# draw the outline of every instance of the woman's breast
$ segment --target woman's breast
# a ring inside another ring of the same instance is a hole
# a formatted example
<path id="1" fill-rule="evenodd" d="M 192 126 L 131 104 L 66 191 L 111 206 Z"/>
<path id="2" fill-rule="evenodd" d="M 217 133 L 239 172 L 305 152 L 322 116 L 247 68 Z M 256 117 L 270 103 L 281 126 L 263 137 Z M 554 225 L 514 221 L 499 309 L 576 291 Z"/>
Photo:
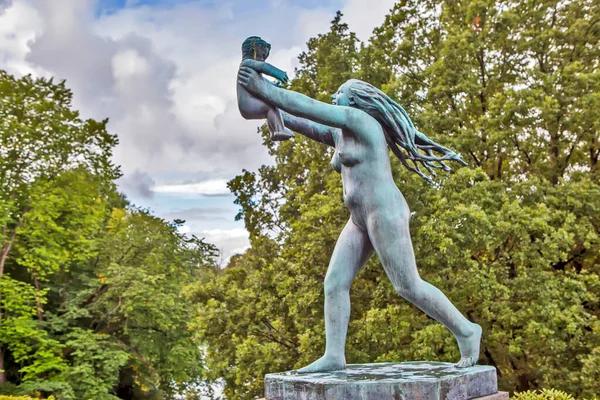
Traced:
<path id="1" fill-rule="evenodd" d="M 354 151 L 349 149 L 346 149 L 338 151 L 338 157 L 340 161 L 341 164 L 347 167 L 351 167 L 361 162 L 361 158 L 358 151 Z"/>
<path id="2" fill-rule="evenodd" d="M 337 151 L 336 151 L 333 156 L 330 162 L 330 165 L 339 173 L 341 173 L 341 168 L 342 164 L 341 164 L 339 156 Z"/>
<path id="3" fill-rule="evenodd" d="M 361 162 L 362 160 L 362 153 L 364 153 L 364 149 L 361 149 L 361 146 L 353 143 L 348 143 L 348 141 L 344 141 L 340 145 L 338 149 L 337 147 L 330 163 L 336 171 L 341 172 L 342 165 L 346 167 L 352 167 Z"/>

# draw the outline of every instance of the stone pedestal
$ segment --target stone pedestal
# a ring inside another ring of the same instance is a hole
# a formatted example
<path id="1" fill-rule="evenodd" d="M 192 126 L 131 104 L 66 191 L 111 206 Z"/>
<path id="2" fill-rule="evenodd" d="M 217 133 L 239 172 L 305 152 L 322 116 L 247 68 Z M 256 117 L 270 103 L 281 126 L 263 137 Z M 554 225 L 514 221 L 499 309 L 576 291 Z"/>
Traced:
<path id="1" fill-rule="evenodd" d="M 454 364 L 437 362 L 410 362 L 406 363 L 354 364 L 347 366 L 345 370 L 322 373 L 299 374 L 295 371 L 265 375 L 265 400 L 334 400 L 338 399 L 349 400 L 465 400 L 483 398 L 492 400 L 509 399 L 507 394 L 498 392 L 495 367 L 485 366 L 477 366 L 461 369 L 455 368 Z"/>

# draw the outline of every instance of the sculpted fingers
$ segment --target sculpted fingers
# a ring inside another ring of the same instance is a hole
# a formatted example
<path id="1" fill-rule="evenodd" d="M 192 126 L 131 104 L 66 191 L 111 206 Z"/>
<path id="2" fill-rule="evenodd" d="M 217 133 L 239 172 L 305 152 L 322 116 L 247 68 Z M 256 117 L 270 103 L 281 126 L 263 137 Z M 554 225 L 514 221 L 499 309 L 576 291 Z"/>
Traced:
<path id="1" fill-rule="evenodd" d="M 253 77 L 258 75 L 258 73 L 252 68 L 246 66 L 242 66 L 239 71 L 239 74 L 243 74 L 249 77 Z"/>
<path id="2" fill-rule="evenodd" d="M 238 72 L 238 83 L 251 92 L 255 93 L 261 90 L 263 86 L 263 80 L 260 76 L 258 72 L 252 68 L 242 66 Z"/>
<path id="3" fill-rule="evenodd" d="M 238 78 L 242 77 L 246 78 L 250 77 L 250 73 L 249 72 L 250 70 L 244 67 L 243 67 L 239 69 L 238 74 Z"/>
<path id="4" fill-rule="evenodd" d="M 245 87 L 248 87 L 250 83 L 251 78 L 253 78 L 256 73 L 252 68 L 245 67 L 241 67 L 238 73 L 238 83 Z"/>
<path id="5" fill-rule="evenodd" d="M 242 67 L 238 72 L 238 84 L 243 85 L 241 86 L 247 87 L 249 83 L 250 75 L 250 69 L 246 67 Z"/>

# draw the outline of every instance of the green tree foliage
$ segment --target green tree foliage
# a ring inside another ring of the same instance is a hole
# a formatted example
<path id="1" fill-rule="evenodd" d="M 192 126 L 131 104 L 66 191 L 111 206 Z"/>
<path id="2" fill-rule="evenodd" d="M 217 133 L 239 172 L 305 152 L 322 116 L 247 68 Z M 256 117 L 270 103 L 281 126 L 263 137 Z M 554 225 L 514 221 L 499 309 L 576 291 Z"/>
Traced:
<path id="1" fill-rule="evenodd" d="M 2 290 L 0 297 L 0 384 L 7 382 L 7 371 L 12 370 L 6 363 L 6 353 L 12 358 L 14 371 L 23 382 L 61 374 L 67 367 L 60 355 L 60 344 L 42 327 L 45 323 L 44 312 L 50 276 L 61 268 L 91 253 L 93 231 L 101 226 L 104 206 L 97 203 L 96 197 L 108 192 L 112 179 L 119 177 L 119 170 L 110 163 L 111 149 L 116 143 L 116 137 L 107 133 L 105 127 L 107 121 L 81 120 L 77 112 L 70 110 L 71 94 L 63 83 L 54 84 L 52 80 L 25 78 L 16 79 L 0 70 L 0 183 L 1 227 L 0 279 Z"/>
<path id="2" fill-rule="evenodd" d="M 443 290 L 462 311 L 485 329 L 480 363 L 497 366 L 501 388 L 514 392 L 551 386 L 579 396 L 594 396 L 600 376 L 600 283 L 597 256 L 600 244 L 600 184 L 597 170 L 600 98 L 600 8 L 594 1 L 404 1 L 399 1 L 367 44 L 359 45 L 338 13 L 328 33 L 311 40 L 291 88 L 325 101 L 349 76 L 372 81 L 405 107 L 421 131 L 462 153 L 470 166 L 437 178 L 437 186 L 431 186 L 393 160 L 395 180 L 415 213 L 410 223 L 420 275 Z M 264 373 L 301 367 L 320 356 L 324 348 L 323 299 L 322 286 L 330 254 L 349 213 L 343 205 L 340 178 L 327 163 L 332 151 L 301 137 L 279 144 L 269 143 L 263 135 L 277 165 L 242 174 L 230 183 L 251 238 L 252 249 L 233 259 L 216 280 L 197 288 L 199 336 L 209 345 L 207 362 L 213 378 L 224 377 L 229 397 L 245 399 L 261 394 Z M 397 296 L 374 256 L 354 282 L 351 293 L 352 313 L 346 350 L 348 363 L 423 359 L 455 361 L 460 354 L 449 331 Z"/>
<path id="3" fill-rule="evenodd" d="M 111 393 L 116 386 L 119 396 L 166 398 L 196 382 L 201 372 L 202 361 L 199 346 L 188 330 L 192 305 L 185 293 L 185 287 L 191 282 L 196 282 L 210 274 L 214 264 L 209 261 L 216 255 L 213 247 L 193 237 L 189 238 L 177 233 L 177 224 L 167 223 L 143 210 L 115 208 L 98 240 L 98 250 L 95 256 L 63 275 L 57 275 L 57 284 L 49 294 L 56 306 L 52 321 L 53 332 L 64 337 L 65 349 L 72 366 L 67 373 L 69 381 L 76 392 L 83 396 L 96 399 Z"/>
<path id="4" fill-rule="evenodd" d="M 167 222 L 129 204 L 116 190 L 114 181 L 121 173 L 110 161 L 117 138 L 106 131 L 106 121 L 81 120 L 76 111 L 71 110 L 71 94 L 63 82 L 55 85 L 52 80 L 25 78 L 15 79 L 0 70 L 0 218 L 2 251 L 0 259 L 0 393 L 45 396 L 52 394 L 63 399 L 137 399 L 170 398 L 199 382 L 202 372 L 202 355 L 198 342 L 189 329 L 192 306 L 186 287 L 213 276 L 215 248 L 199 239 L 177 233 L 182 221 Z"/>
<path id="5" fill-rule="evenodd" d="M 576 400 L 573 396 L 567 393 L 561 391 L 550 389 L 544 389 L 539 391 L 530 391 L 515 393 L 516 394 L 512 397 L 517 400 Z M 594 396 L 594 400 L 597 398 Z"/>

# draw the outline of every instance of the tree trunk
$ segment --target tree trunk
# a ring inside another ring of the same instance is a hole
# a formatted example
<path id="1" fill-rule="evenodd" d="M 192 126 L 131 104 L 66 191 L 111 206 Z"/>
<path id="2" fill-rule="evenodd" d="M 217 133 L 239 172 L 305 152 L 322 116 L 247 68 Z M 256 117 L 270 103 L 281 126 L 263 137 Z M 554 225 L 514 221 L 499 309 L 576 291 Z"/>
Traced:
<path id="1" fill-rule="evenodd" d="M 0 255 L 0 277 L 4 276 L 3 275 L 6 261 L 7 260 L 11 249 L 16 239 L 17 231 L 23 226 L 24 220 L 24 215 L 29 211 L 29 207 L 26 207 L 22 214 L 20 216 L 13 231 L 12 232 L 8 241 L 4 242 L 3 238 L 2 245 Z M 7 231 L 7 225 L 5 224 L 3 228 L 2 233 L 3 237 L 6 237 Z"/>
<path id="2" fill-rule="evenodd" d="M 34 283 L 36 290 L 36 307 L 37 317 L 39 321 L 43 321 L 43 314 L 41 302 L 39 295 L 40 290 L 40 286 L 37 278 L 37 274 L 34 270 L 33 275 Z"/>
<path id="3" fill-rule="evenodd" d="M 9 254 L 12 246 L 15 240 L 17 232 L 17 228 L 15 228 L 15 229 L 12 233 L 8 242 L 2 244 L 2 247 L 0 255 L 0 277 L 2 277 L 3 276 L 5 264 Z"/>
<path id="4" fill-rule="evenodd" d="M 8 242 L 3 244 L 1 249 L 0 256 L 0 277 L 3 276 L 5 264 L 8 257 L 8 254 L 10 250 L 12 243 Z"/>
<path id="5" fill-rule="evenodd" d="M 7 383 L 7 378 L 6 373 L 4 369 L 4 348 L 0 346 L 0 385 Z"/>

